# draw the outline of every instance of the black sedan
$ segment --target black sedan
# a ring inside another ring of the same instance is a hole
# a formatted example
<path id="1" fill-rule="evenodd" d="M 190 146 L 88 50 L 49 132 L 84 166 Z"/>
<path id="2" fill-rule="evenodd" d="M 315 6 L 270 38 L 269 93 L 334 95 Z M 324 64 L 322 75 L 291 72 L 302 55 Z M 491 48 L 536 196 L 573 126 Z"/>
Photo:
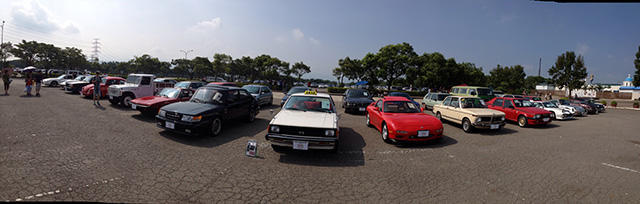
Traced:
<path id="1" fill-rule="evenodd" d="M 354 112 L 364 112 L 366 111 L 366 107 L 372 103 L 373 102 L 372 97 L 366 90 L 362 89 L 347 89 L 344 95 L 342 107 L 345 108 L 345 112 L 347 113 Z"/>
<path id="2" fill-rule="evenodd" d="M 175 132 L 189 134 L 196 134 L 200 133 L 205 135 L 216 136 L 221 134 L 224 121 L 231 119 L 243 119 L 249 122 L 253 122 L 259 111 L 256 99 L 248 93 L 245 89 L 212 85 L 209 85 L 198 88 L 189 101 L 170 104 L 162 107 L 158 112 L 156 119 L 158 127 Z"/>

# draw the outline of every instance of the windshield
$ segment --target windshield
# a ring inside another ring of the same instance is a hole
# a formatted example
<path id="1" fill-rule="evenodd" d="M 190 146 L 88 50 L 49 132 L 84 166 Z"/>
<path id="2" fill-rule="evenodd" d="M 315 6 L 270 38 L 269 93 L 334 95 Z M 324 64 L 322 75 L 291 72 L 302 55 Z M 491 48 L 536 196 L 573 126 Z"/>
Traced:
<path id="1" fill-rule="evenodd" d="M 442 101 L 448 96 L 450 95 L 448 94 L 438 94 L 437 97 L 437 101 Z"/>
<path id="2" fill-rule="evenodd" d="M 351 97 L 362 98 L 369 97 L 369 95 L 368 91 L 364 90 L 356 89 L 352 89 L 354 90 L 350 90 L 347 96 L 347 97 Z"/>
<path id="3" fill-rule="evenodd" d="M 528 100 L 514 99 L 513 101 L 515 106 L 518 107 L 533 107 L 535 106 L 534 103 Z"/>
<path id="4" fill-rule="evenodd" d="M 332 104 L 330 98 L 323 97 L 309 96 L 294 96 L 288 100 L 284 107 L 287 110 L 299 110 L 304 111 L 325 112 L 334 112 Z"/>
<path id="5" fill-rule="evenodd" d="M 95 76 L 86 76 L 88 77 L 84 78 L 85 83 L 86 82 L 90 82 L 94 77 Z"/>
<path id="6" fill-rule="evenodd" d="M 103 77 L 101 81 L 101 83 L 106 84 L 107 79 L 105 78 L 107 77 Z"/>
<path id="7" fill-rule="evenodd" d="M 548 102 L 543 102 L 544 107 L 549 108 L 558 108 L 554 103 Z"/>
<path id="8" fill-rule="evenodd" d="M 219 103 L 220 99 L 222 98 L 222 93 L 218 92 L 217 90 L 204 88 L 199 88 L 195 93 L 190 100 L 191 102 L 202 103 Z"/>
<path id="9" fill-rule="evenodd" d="M 491 89 L 483 88 L 477 88 L 478 93 L 476 94 L 483 96 L 487 96 L 492 95 L 492 93 Z"/>
<path id="10" fill-rule="evenodd" d="M 57 79 L 62 79 L 67 75 L 59 75 L 61 76 L 57 77 Z"/>
<path id="11" fill-rule="evenodd" d="M 260 87 L 258 86 L 252 86 L 246 85 L 242 87 L 244 89 L 248 91 L 249 93 L 254 94 L 258 94 L 260 90 Z"/>
<path id="12" fill-rule="evenodd" d="M 130 75 L 130 77 L 129 75 L 126 81 L 128 83 L 138 84 L 140 81 L 141 77 L 139 76 Z"/>
<path id="13" fill-rule="evenodd" d="M 401 92 L 393 92 L 388 95 L 390 96 L 395 96 L 404 97 L 408 99 L 412 100 L 414 99 L 410 97 L 409 94 Z"/>
<path id="14" fill-rule="evenodd" d="M 293 88 L 286 93 L 289 95 L 297 93 L 302 93 L 306 91 L 306 90 L 310 90 L 309 88 L 303 87 L 295 87 Z"/>
<path id="15" fill-rule="evenodd" d="M 419 113 L 420 109 L 413 103 L 409 101 L 388 101 L 384 103 L 384 112 L 387 113 Z"/>
<path id="16" fill-rule="evenodd" d="M 176 83 L 174 87 L 177 88 L 189 88 L 189 82 L 178 82 L 180 83 Z"/>
<path id="17" fill-rule="evenodd" d="M 461 98 L 462 108 L 486 108 L 486 104 L 485 103 L 482 99 L 476 98 Z"/>
<path id="18" fill-rule="evenodd" d="M 158 93 L 158 96 L 166 97 L 171 98 L 177 98 L 180 92 L 180 90 L 179 89 L 171 88 L 163 88 L 162 91 Z"/>
<path id="19" fill-rule="evenodd" d="M 84 79 L 85 76 L 79 76 L 74 79 L 75 80 L 79 81 Z"/>

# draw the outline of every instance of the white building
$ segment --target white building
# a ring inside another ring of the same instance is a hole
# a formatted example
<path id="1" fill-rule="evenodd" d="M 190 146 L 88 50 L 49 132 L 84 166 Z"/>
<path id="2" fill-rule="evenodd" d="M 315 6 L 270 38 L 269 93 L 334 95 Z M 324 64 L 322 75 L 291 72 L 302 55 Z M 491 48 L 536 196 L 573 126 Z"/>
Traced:
<path id="1" fill-rule="evenodd" d="M 622 86 L 619 87 L 619 92 L 626 93 L 632 93 L 632 99 L 639 99 L 640 97 L 640 87 L 633 86 L 632 82 L 633 80 L 630 74 L 628 74 L 627 78 L 623 81 Z"/>

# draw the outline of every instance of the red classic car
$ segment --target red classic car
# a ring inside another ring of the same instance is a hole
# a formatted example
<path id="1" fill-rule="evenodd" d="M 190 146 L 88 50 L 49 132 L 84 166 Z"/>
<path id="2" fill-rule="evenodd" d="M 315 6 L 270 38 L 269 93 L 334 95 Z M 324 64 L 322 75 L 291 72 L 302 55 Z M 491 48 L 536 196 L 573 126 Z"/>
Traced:
<path id="1" fill-rule="evenodd" d="M 161 107 L 168 104 L 184 101 L 188 101 L 192 96 L 194 91 L 190 89 L 174 88 L 164 88 L 155 96 L 150 96 L 138 98 L 131 100 L 131 108 L 135 110 L 139 110 L 142 114 L 150 114 L 148 115 L 156 114 Z"/>
<path id="2" fill-rule="evenodd" d="M 545 125 L 551 122 L 550 116 L 551 112 L 537 107 L 530 101 L 525 99 L 519 98 L 497 97 L 487 103 L 489 108 L 492 109 L 501 111 L 505 113 L 505 119 L 517 122 L 520 127 L 524 127 L 528 125 Z"/>
<path id="3" fill-rule="evenodd" d="M 119 84 L 123 84 L 126 80 L 124 78 L 118 77 L 110 77 L 106 76 L 108 77 L 102 77 L 102 81 L 100 85 L 101 98 L 102 97 L 106 97 L 107 95 L 108 87 L 111 85 Z M 94 84 L 89 84 L 85 86 L 84 86 L 80 92 L 82 96 L 89 98 L 93 97 L 94 89 Z"/>
<path id="4" fill-rule="evenodd" d="M 423 109 L 404 97 L 397 97 L 387 96 L 369 105 L 366 110 L 366 124 L 380 130 L 383 141 L 390 143 L 402 141 L 410 142 L 425 141 L 437 139 L 442 139 L 443 127 L 442 122 L 433 116 L 423 113 Z"/>

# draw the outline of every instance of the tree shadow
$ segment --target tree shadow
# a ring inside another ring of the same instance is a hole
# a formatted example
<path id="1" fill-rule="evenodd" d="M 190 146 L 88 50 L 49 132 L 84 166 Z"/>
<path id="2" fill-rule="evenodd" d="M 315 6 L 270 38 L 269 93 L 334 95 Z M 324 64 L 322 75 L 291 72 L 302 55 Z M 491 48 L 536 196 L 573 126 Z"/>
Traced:
<path id="1" fill-rule="evenodd" d="M 280 154 L 279 162 L 298 165 L 319 166 L 337 167 L 346 166 L 364 166 L 364 154 L 363 149 L 366 145 L 366 143 L 361 135 L 351 128 L 341 127 L 340 132 L 338 151 L 334 153 L 329 151 L 317 150 L 295 150 L 291 149 L 285 150 Z"/>
<path id="2" fill-rule="evenodd" d="M 397 143 L 396 146 L 400 148 L 440 148 L 456 144 L 459 142 L 454 138 L 443 135 L 441 139 L 437 139 L 421 142 L 405 142 Z"/>
<path id="3" fill-rule="evenodd" d="M 269 120 L 257 118 L 253 122 L 249 123 L 239 120 L 228 120 L 223 122 L 223 132 L 218 136 L 214 137 L 204 134 L 198 134 L 190 135 L 164 130 L 160 132 L 160 135 L 166 138 L 186 145 L 210 148 L 225 144 L 243 137 L 253 138 L 257 134 L 266 130 Z"/>

